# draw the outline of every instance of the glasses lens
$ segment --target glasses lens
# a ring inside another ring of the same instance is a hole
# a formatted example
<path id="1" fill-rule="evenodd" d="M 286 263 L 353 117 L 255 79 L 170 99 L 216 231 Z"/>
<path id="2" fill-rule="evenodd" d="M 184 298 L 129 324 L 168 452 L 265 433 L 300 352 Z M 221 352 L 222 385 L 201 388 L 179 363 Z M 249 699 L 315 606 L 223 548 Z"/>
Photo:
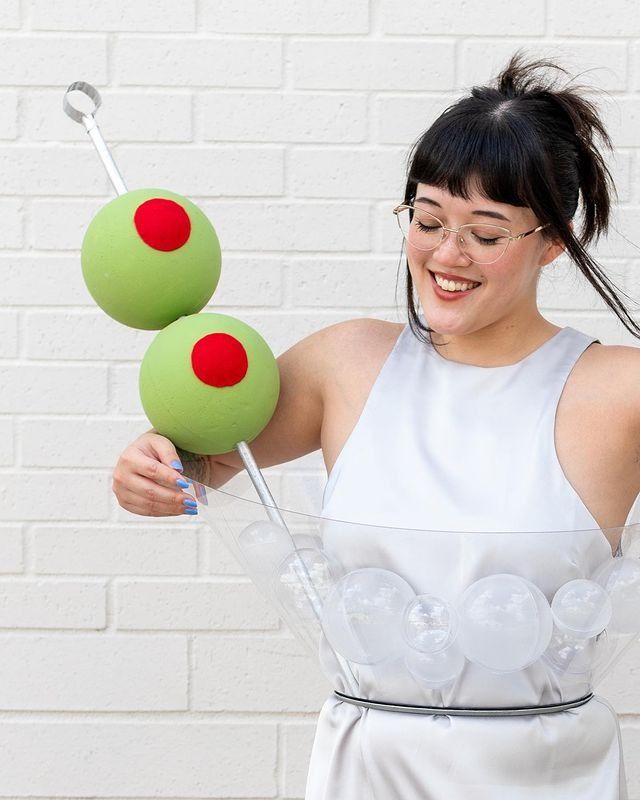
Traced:
<path id="1" fill-rule="evenodd" d="M 443 230 L 439 220 L 429 213 L 420 209 L 404 208 L 397 215 L 399 225 L 408 244 L 420 250 L 431 250 L 438 246 L 442 238 Z"/>
<path id="2" fill-rule="evenodd" d="M 494 263 L 504 252 L 509 242 L 509 231 L 497 226 L 489 225 L 469 224 L 460 227 L 458 238 L 458 243 L 461 251 L 476 263 L 485 264 Z"/>

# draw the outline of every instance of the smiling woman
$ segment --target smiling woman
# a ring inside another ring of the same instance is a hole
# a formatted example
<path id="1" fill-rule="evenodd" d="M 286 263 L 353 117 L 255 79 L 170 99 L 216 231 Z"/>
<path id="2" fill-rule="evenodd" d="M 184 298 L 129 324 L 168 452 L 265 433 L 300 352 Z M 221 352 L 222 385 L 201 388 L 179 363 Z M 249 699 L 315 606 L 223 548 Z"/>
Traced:
<path id="1" fill-rule="evenodd" d="M 541 73 L 544 68 L 565 71 L 551 62 L 540 60 L 524 65 L 522 54 L 517 52 L 492 86 L 475 86 L 470 94 L 448 107 L 416 141 L 410 152 L 404 202 L 395 210 L 405 238 L 407 261 L 407 297 L 410 326 L 420 339 L 442 348 L 454 358 L 515 352 L 526 352 L 549 327 L 537 310 L 536 291 L 542 268 L 565 251 L 593 287 L 631 333 L 640 339 L 640 327 L 624 306 L 615 287 L 585 248 L 608 230 L 614 183 L 596 142 L 599 138 L 608 149 L 612 144 L 593 104 L 582 96 L 579 87 L 561 87 Z M 433 274 L 452 280 L 484 283 L 482 291 L 463 292 L 454 307 L 439 301 L 452 299 L 445 292 L 456 287 L 439 281 L 441 291 L 434 289 Z M 419 318 L 417 300 L 421 305 L 428 325 Z M 581 217 L 576 233 L 573 217 Z"/>

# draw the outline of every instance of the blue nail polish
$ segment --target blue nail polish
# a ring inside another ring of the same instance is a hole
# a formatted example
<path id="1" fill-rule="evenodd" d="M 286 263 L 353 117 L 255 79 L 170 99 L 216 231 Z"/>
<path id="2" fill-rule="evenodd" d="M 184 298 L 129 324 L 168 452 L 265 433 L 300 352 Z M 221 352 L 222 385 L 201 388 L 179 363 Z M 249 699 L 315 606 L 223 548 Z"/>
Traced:
<path id="1" fill-rule="evenodd" d="M 189 499 L 184 499 L 183 502 L 184 506 L 197 507 L 197 502 L 193 500 Z"/>
<path id="2" fill-rule="evenodd" d="M 186 508 L 183 513 L 190 515 L 197 515 L 198 513 L 197 509 L 194 509 Z"/>
<path id="3" fill-rule="evenodd" d="M 189 485 L 186 481 L 182 479 L 175 480 L 177 485 L 183 488 L 187 488 L 190 486 Z"/>
<path id="4" fill-rule="evenodd" d="M 175 460 L 170 463 L 171 466 L 177 470 L 183 470 L 183 466 L 181 462 L 179 460 Z"/>

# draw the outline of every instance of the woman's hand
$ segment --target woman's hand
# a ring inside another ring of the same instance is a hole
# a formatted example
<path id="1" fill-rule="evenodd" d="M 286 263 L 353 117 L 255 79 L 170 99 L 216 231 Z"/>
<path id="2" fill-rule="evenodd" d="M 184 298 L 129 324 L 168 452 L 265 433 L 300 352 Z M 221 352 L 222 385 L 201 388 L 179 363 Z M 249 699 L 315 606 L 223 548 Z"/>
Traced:
<path id="1" fill-rule="evenodd" d="M 169 439 L 155 432 L 146 432 L 126 448 L 120 456 L 113 473 L 112 489 L 121 507 L 132 513 L 147 516 L 177 516 L 185 513 L 193 515 L 197 513 L 197 504 L 192 496 L 182 490 L 189 486 L 178 469 L 180 458 L 175 446 Z M 207 456 L 198 456 L 205 468 L 207 464 Z"/>

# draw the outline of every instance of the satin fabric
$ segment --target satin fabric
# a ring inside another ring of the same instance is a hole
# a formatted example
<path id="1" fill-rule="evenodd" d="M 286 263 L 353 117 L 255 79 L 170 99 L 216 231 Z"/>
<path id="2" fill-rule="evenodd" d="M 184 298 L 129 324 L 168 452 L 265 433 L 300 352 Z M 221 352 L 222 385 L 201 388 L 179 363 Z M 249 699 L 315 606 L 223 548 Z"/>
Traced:
<path id="1" fill-rule="evenodd" d="M 567 378 L 581 354 L 596 339 L 570 327 L 563 328 L 529 356 L 513 365 L 486 368 L 450 361 L 434 348 L 419 341 L 406 325 L 380 371 L 358 421 L 338 457 L 327 482 L 323 500 L 323 548 L 348 570 L 372 565 L 399 572 L 418 593 L 429 591 L 451 597 L 480 577 L 512 570 L 536 583 L 550 599 L 562 583 L 587 574 L 612 553 L 595 520 L 562 471 L 554 446 L 555 412 Z M 627 800 L 627 791 L 619 725 L 614 709 L 598 695 L 580 708 L 545 715 L 483 718 L 447 715 L 420 715 L 354 706 L 330 695 L 320 711 L 308 772 L 305 800 L 539 800 Z M 353 665 L 359 696 L 384 701 L 436 705 L 532 705 L 575 699 L 590 689 L 580 678 L 554 682 L 539 662 L 516 673 L 488 676 L 486 671 L 468 662 L 459 678 L 445 689 L 412 688 L 391 663 L 386 670 Z M 329 649 L 321 642 L 320 663 L 336 689 L 355 695 Z M 381 526 L 434 531 L 421 537 Z M 340 519 L 378 527 L 362 528 L 340 525 Z M 469 531 L 469 536 L 449 536 L 435 531 Z M 569 531 L 544 538 L 531 532 Z M 626 523 L 634 523 L 640 495 Z"/>

